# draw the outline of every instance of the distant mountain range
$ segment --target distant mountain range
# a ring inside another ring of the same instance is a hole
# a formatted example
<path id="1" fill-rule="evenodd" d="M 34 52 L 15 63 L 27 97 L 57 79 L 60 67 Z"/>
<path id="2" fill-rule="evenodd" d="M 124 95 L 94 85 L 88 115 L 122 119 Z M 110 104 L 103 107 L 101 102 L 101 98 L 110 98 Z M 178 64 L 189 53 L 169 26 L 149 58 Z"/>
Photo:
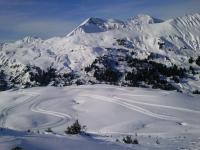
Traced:
<path id="1" fill-rule="evenodd" d="M 189 92 L 198 93 L 200 89 L 200 14 L 196 13 L 191 15 L 170 19 L 165 21 L 146 15 L 139 15 L 124 21 L 112 19 L 90 18 L 86 20 L 71 32 L 64 37 L 54 37 L 43 41 L 41 38 L 29 37 L 10 43 L 0 43 L 0 89 L 4 90 L 15 87 L 26 87 L 51 85 L 58 86 L 64 86 L 74 84 L 93 84 L 100 83 L 113 84 L 125 86 L 137 86 L 157 88 L 168 90 L 175 90 L 183 92 Z"/>

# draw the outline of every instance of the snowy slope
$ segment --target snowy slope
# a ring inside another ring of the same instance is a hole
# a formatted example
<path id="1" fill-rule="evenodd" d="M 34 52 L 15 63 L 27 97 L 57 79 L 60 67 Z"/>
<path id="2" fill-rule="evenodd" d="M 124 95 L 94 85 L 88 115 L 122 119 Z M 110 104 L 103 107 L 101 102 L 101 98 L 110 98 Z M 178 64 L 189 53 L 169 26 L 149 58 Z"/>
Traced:
<path id="1" fill-rule="evenodd" d="M 160 40 L 166 41 L 166 49 L 171 47 L 173 52 L 177 52 L 177 51 L 183 55 L 187 52 L 187 56 L 189 55 L 194 56 L 194 53 L 199 55 L 199 49 L 200 41 L 199 37 L 200 31 L 200 14 L 195 14 L 164 21 L 158 21 L 150 16 L 144 15 L 140 15 L 130 19 L 124 22 L 122 21 L 110 19 L 111 20 L 107 20 L 96 18 L 90 18 L 85 21 L 73 31 L 65 37 L 59 38 L 59 37 L 46 40 L 42 40 L 38 38 L 27 37 L 22 40 L 17 41 L 13 43 L 8 43 L 3 45 L 1 49 L 1 58 L 5 57 L 5 60 L 1 60 L 3 63 L 7 58 L 12 64 L 14 60 L 15 61 L 24 64 L 32 63 L 35 59 L 34 64 L 38 66 L 41 65 L 46 67 L 47 63 L 53 62 L 56 64 L 63 63 L 59 68 L 71 66 L 75 68 L 72 64 L 76 63 L 76 61 L 82 62 L 84 65 L 89 63 L 87 62 L 83 62 L 78 55 L 80 55 L 84 58 L 90 58 L 89 55 L 95 57 L 95 48 L 99 47 L 103 49 L 104 48 L 112 47 L 116 40 L 117 39 L 127 38 L 131 41 L 134 47 L 142 50 L 153 51 L 157 51 L 161 53 L 167 53 L 165 49 L 164 51 L 159 50 L 157 42 Z M 66 55 L 70 58 L 65 57 L 62 55 Z M 59 57 L 59 54 L 63 56 L 64 57 Z M 180 49 L 184 47 L 187 49 Z M 74 51 L 70 53 L 71 50 L 75 50 Z M 50 59 L 48 62 L 47 58 Z M 177 59 L 177 63 L 179 62 Z M 42 59 L 43 61 L 39 60 Z"/>
<path id="2" fill-rule="evenodd" d="M 152 150 L 159 149 L 198 149 L 200 142 L 199 136 L 200 136 L 199 118 L 200 114 L 200 105 L 199 96 L 193 96 L 182 94 L 175 92 L 168 92 L 160 90 L 156 90 L 137 88 L 125 88 L 116 86 L 102 85 L 95 85 L 91 86 L 74 86 L 61 88 L 55 87 L 32 88 L 23 90 L 1 92 L 0 99 L 0 108 L 1 116 L 0 125 L 4 128 L 10 128 L 1 130 L 0 146 L 1 150 L 6 150 L 17 145 L 25 149 L 44 150 L 84 149 L 82 150 L 95 149 L 139 149 L 143 150 L 148 149 Z M 64 134 L 66 127 L 73 123 L 75 119 L 79 120 L 81 124 L 88 126 L 86 131 L 91 136 L 71 136 Z M 137 138 L 140 144 L 138 145 L 127 145 L 122 142 L 122 138 L 127 135 L 131 135 Z M 53 133 L 48 133 L 44 131 L 49 127 L 53 129 Z M 29 128 L 31 132 L 26 132 Z M 119 141 L 115 142 L 117 138 Z M 160 144 L 156 143 L 158 140 Z"/>
<path id="3" fill-rule="evenodd" d="M 152 60 L 169 66 L 173 64 L 189 69 L 190 64 L 187 62 L 191 56 L 195 59 L 200 55 L 200 14 L 196 14 L 188 15 L 164 21 L 145 15 L 139 15 L 124 21 L 113 19 L 90 18 L 85 21 L 70 33 L 64 37 L 55 37 L 45 40 L 39 38 L 27 37 L 21 40 L 11 43 L 5 43 L 0 45 L 0 59 L 1 69 L 11 78 L 24 83 L 24 85 L 28 82 L 35 86 L 35 83 L 31 81 L 30 73 L 26 69 L 27 66 L 34 66 L 38 67 L 42 70 L 46 70 L 49 68 L 55 68 L 57 73 L 67 73 L 76 72 L 81 78 L 85 78 L 81 70 L 90 65 L 98 57 L 107 54 L 108 48 L 123 49 L 136 53 L 135 57 L 142 59 L 147 58 L 152 53 L 160 56 L 154 60 Z M 192 64 L 198 74 L 199 71 L 199 66 Z M 125 40 L 125 43 L 120 43 L 119 40 Z M 196 86 L 199 84 L 194 81 Z"/>

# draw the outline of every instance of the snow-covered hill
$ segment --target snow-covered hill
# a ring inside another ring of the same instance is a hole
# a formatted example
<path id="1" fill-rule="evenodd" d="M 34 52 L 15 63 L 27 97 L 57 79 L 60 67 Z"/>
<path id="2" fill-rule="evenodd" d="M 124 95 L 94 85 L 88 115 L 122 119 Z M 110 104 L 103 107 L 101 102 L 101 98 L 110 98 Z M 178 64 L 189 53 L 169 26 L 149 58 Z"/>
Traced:
<path id="1" fill-rule="evenodd" d="M 124 21 L 113 19 L 90 18 L 85 21 L 70 33 L 64 37 L 55 37 L 45 40 L 39 38 L 27 37 L 12 43 L 4 43 L 0 45 L 0 65 L 3 75 L 0 79 L 6 81 L 9 87 L 19 85 L 28 86 L 45 85 L 49 84 L 56 85 L 67 85 L 75 83 L 88 83 L 90 79 L 93 83 L 97 82 L 92 72 L 86 73 L 84 68 L 89 66 L 95 62 L 95 60 L 108 55 L 113 57 L 120 54 L 124 59 L 130 56 L 135 59 L 143 60 L 148 58 L 148 60 L 166 65 L 168 67 L 173 66 L 174 64 L 187 70 L 181 83 L 174 85 L 172 85 L 182 91 L 187 90 L 192 91 L 200 89 L 199 85 L 199 70 L 200 68 L 195 62 L 200 54 L 200 14 L 196 13 L 197 14 L 188 15 L 164 21 L 145 15 L 139 15 Z M 133 68 L 126 66 L 126 61 L 116 68 L 123 75 L 118 83 L 120 84 L 125 82 L 123 76 L 125 77 L 127 72 L 130 72 Z M 188 62 L 191 57 L 195 61 L 192 63 Z M 48 75 L 49 75 L 48 79 L 43 79 Z M 45 84 L 40 82 L 45 80 Z M 192 75 L 192 70 L 195 75 Z M 120 60 L 114 60 L 118 62 Z"/>
<path id="2" fill-rule="evenodd" d="M 199 96 L 192 96 L 170 91 L 156 90 L 140 88 L 124 87 L 105 85 L 85 85 L 81 86 L 74 86 L 58 88 L 59 87 L 39 87 L 26 89 L 22 89 L 14 91 L 12 90 L 1 92 L 0 97 L 0 113 L 1 111 L 0 121 L 0 150 L 11 150 L 11 148 L 18 146 L 26 150 L 78 150 L 80 149 L 85 150 L 128 150 L 132 149 L 141 150 L 173 150 L 190 149 L 198 150 L 200 145 L 200 119 L 200 105 Z M 82 125 L 86 125 L 86 129 L 87 135 L 68 135 L 64 133 L 67 127 L 73 123 L 77 118 Z M 129 134 L 138 140 L 139 144 L 125 144 L 122 139 Z M 53 132 L 44 132 L 50 127 Z"/>

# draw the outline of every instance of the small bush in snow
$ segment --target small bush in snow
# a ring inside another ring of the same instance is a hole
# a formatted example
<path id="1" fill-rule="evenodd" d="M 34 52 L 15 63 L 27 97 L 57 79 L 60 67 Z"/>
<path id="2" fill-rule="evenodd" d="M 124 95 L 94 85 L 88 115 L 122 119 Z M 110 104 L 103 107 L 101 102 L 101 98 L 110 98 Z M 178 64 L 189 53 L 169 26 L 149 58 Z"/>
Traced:
<path id="1" fill-rule="evenodd" d="M 51 128 L 46 129 L 48 130 L 44 130 L 47 132 L 53 132 Z"/>
<path id="2" fill-rule="evenodd" d="M 81 126 L 78 120 L 76 120 L 75 123 L 74 123 L 70 126 L 69 126 L 65 132 L 67 134 L 80 134 L 81 132 L 82 127 Z"/>
<path id="3" fill-rule="evenodd" d="M 192 92 L 194 93 L 192 94 L 200 94 L 200 91 L 196 90 Z"/>
<path id="4" fill-rule="evenodd" d="M 160 142 L 157 137 L 156 142 L 156 144 L 160 144 Z"/>
<path id="5" fill-rule="evenodd" d="M 134 140 L 130 137 L 132 136 L 127 136 L 123 138 L 123 142 L 127 144 L 139 144 L 138 140 L 135 138 Z"/>
<path id="6" fill-rule="evenodd" d="M 139 144 L 138 140 L 135 138 L 132 143 L 133 144 Z"/>

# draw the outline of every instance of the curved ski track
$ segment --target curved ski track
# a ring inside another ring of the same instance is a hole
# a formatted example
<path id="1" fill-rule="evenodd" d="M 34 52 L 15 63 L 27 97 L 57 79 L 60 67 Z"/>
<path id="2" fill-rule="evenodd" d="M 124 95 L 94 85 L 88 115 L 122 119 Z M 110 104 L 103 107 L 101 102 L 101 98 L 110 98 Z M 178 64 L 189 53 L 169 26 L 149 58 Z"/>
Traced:
<path id="1" fill-rule="evenodd" d="M 100 95 L 90 94 L 91 95 L 85 94 L 84 96 L 84 94 L 80 96 L 90 97 L 88 98 L 99 100 L 116 104 L 122 106 L 131 110 L 136 111 L 145 115 L 159 119 L 172 121 L 176 121 L 178 122 L 182 120 L 178 118 L 177 117 L 168 115 L 160 114 L 155 113 L 150 111 L 147 109 L 141 107 L 136 105 L 139 104 L 145 106 L 145 105 L 147 106 L 163 108 L 171 110 L 186 112 L 200 114 L 200 111 L 190 109 L 186 108 L 170 106 L 157 104 L 153 104 L 144 102 L 142 102 L 132 99 L 131 100 L 123 98 L 120 98 L 116 96 L 112 97 L 108 97 Z M 141 96 L 143 95 L 138 95 Z M 134 96 L 133 94 L 132 96 Z M 137 94 L 136 96 L 138 96 Z M 145 96 L 144 94 L 143 96 Z"/>
<path id="2" fill-rule="evenodd" d="M 24 92 L 22 93 L 27 94 L 31 96 L 22 102 L 17 104 L 6 106 L 1 112 L 0 119 L 0 123 L 2 128 L 6 128 L 6 121 L 10 111 L 12 111 L 26 104 L 31 103 L 31 106 L 30 104 L 29 108 L 32 112 L 39 113 L 47 115 L 49 115 L 60 118 L 59 120 L 53 123 L 47 124 L 45 124 L 31 129 L 47 129 L 49 127 L 57 127 L 62 125 L 69 121 L 72 117 L 70 115 L 58 112 L 42 109 L 38 107 L 41 103 L 46 101 L 48 100 L 42 101 L 35 101 L 36 98 L 40 96 L 40 95 L 36 93 Z"/>
<path id="3" fill-rule="evenodd" d="M 131 100 L 126 98 L 121 98 L 116 96 L 110 97 L 105 96 L 101 95 L 88 93 L 86 92 L 87 93 L 78 94 L 77 97 L 87 97 L 91 99 L 92 100 L 97 100 L 115 104 L 119 105 L 127 109 L 138 112 L 147 116 L 149 116 L 158 119 L 173 121 L 178 122 L 176 121 L 181 121 L 181 119 L 174 116 L 169 115 L 165 114 L 161 114 L 155 113 L 149 110 L 142 107 L 141 106 L 146 106 L 164 108 L 169 110 L 181 111 L 183 112 L 196 113 L 200 114 L 200 111 L 184 108 L 172 106 L 163 105 L 137 101 L 136 99 L 131 98 Z M 49 99 L 47 100 L 41 100 L 35 99 L 40 96 L 38 93 L 23 92 L 23 94 L 26 94 L 30 96 L 30 97 L 26 99 L 22 102 L 17 104 L 7 106 L 7 107 L 3 108 L 2 112 L 1 113 L 0 124 L 4 129 L 6 126 L 6 121 L 7 117 L 9 114 L 9 112 L 14 110 L 26 104 L 30 103 L 30 105 L 28 105 L 28 109 L 33 112 L 51 116 L 59 118 L 59 119 L 54 122 L 39 125 L 38 127 L 32 128 L 33 129 L 47 129 L 48 127 L 52 127 L 50 128 L 61 126 L 67 123 L 72 118 L 70 115 L 63 113 L 44 109 L 40 108 L 39 105 L 44 102 L 49 101 Z M 141 95 L 136 95 L 136 97 L 139 96 L 143 96 Z M 138 103 L 140 106 L 137 106 Z"/>

